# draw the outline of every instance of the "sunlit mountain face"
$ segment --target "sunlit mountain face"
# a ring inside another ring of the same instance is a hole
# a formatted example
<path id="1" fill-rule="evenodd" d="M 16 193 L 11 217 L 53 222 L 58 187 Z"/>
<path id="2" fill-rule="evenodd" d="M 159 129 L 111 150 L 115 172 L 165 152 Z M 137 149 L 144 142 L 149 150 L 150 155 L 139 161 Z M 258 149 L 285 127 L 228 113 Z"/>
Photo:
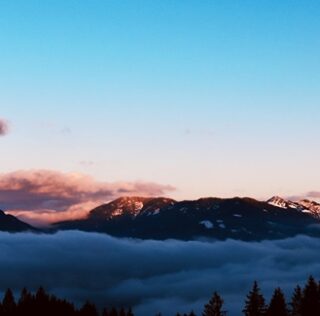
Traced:
<path id="1" fill-rule="evenodd" d="M 80 220 L 61 222 L 54 225 L 55 229 L 75 229 L 107 233 L 116 236 L 141 238 L 146 239 L 165 239 L 172 238 L 190 240 L 199 238 L 255 240 L 285 238 L 299 234 L 318 235 L 317 225 L 320 224 L 317 208 L 319 204 L 310 201 L 294 202 L 277 197 L 273 197 L 267 201 L 260 201 L 249 198 L 232 198 L 228 199 L 212 198 L 204 198 L 192 201 L 183 201 L 179 202 L 171 199 L 165 198 L 124 197 L 93 209 L 86 218 Z"/>

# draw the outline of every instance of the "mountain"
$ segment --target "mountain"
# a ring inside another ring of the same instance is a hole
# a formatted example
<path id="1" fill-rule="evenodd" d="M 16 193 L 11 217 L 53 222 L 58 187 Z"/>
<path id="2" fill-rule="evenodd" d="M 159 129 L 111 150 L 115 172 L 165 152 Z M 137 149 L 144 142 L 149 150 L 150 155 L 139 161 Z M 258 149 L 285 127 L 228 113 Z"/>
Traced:
<path id="1" fill-rule="evenodd" d="M 14 216 L 5 214 L 4 212 L 0 210 L 0 231 L 13 232 L 33 231 L 36 231 L 36 229 L 30 225 L 22 221 L 21 221 L 15 217 Z"/>
<path id="2" fill-rule="evenodd" d="M 191 240 L 199 238 L 210 238 L 222 240 L 228 238 L 247 240 L 277 239 L 290 237 L 299 234 L 320 235 L 320 231 L 316 228 L 320 223 L 319 217 L 316 211 L 318 204 L 314 202 L 304 202 L 304 205 L 275 197 L 267 201 L 259 201 L 249 198 L 232 198 L 228 199 L 212 198 L 204 198 L 192 201 L 184 201 L 180 202 L 167 198 L 124 197 L 93 209 L 85 219 L 62 222 L 54 224 L 56 229 L 74 229 L 88 231 L 101 232 L 120 237 L 130 237 L 146 239 L 165 239 L 172 238 L 186 240 Z M 308 205 L 313 208 L 313 212 L 309 209 Z"/>
<path id="3" fill-rule="evenodd" d="M 320 204 L 314 201 L 312 201 L 305 199 L 301 200 L 297 202 L 293 202 L 289 200 L 286 200 L 280 197 L 276 196 L 268 200 L 267 202 L 272 205 L 285 209 L 292 208 L 304 213 L 308 213 L 315 218 L 320 219 Z"/>
<path id="4" fill-rule="evenodd" d="M 308 213 L 309 213 L 316 218 L 320 219 L 320 204 L 314 201 L 310 201 L 310 200 L 305 199 L 300 201 L 299 200 L 299 205 L 301 205 L 304 209 L 301 211 Z"/>
<path id="5" fill-rule="evenodd" d="M 107 204 L 102 205 L 96 208 L 89 213 L 89 218 L 94 219 L 110 219 L 114 218 L 118 216 L 124 216 L 135 217 L 139 215 L 147 214 L 151 215 L 158 212 L 161 209 L 167 206 L 174 205 L 176 201 L 166 198 L 155 198 L 133 197 L 123 197 L 118 199 Z"/>
<path id="6" fill-rule="evenodd" d="M 289 200 L 284 199 L 278 196 L 275 196 L 266 201 L 269 203 L 269 204 L 280 208 L 286 209 L 290 208 L 295 209 L 302 211 L 304 208 L 303 206 L 296 202 L 293 202 Z"/>

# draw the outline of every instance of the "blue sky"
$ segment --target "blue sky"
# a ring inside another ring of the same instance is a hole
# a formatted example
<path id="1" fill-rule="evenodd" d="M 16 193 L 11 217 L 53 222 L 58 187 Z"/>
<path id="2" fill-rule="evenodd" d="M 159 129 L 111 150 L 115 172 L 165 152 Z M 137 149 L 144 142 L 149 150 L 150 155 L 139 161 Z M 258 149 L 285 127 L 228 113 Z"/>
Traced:
<path id="1" fill-rule="evenodd" d="M 320 190 L 319 184 L 320 172 L 318 166 L 320 151 L 318 144 L 320 108 L 319 104 L 320 64 L 320 5 L 318 1 L 148 1 L 20 0 L 2 0 L 0 5 L 0 117 L 10 121 L 11 132 L 0 139 L 1 153 L 0 157 L 1 173 L 22 169 L 46 169 L 89 174 L 102 181 L 130 181 L 141 180 L 174 185 L 178 190 L 170 195 L 179 198 L 193 198 L 203 196 L 225 196 L 246 195 L 264 198 L 274 194 L 291 195 Z"/>

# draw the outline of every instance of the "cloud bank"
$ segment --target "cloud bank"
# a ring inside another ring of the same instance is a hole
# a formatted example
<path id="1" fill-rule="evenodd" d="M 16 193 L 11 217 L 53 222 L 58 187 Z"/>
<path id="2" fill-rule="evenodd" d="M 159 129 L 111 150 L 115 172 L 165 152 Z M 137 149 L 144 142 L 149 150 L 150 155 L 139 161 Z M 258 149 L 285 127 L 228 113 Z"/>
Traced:
<path id="1" fill-rule="evenodd" d="M 7 121 L 4 121 L 6 120 L 0 118 L 0 136 L 4 136 L 8 133 L 9 129 L 9 127 Z"/>
<path id="2" fill-rule="evenodd" d="M 304 236 L 278 241 L 268 241 L 251 243 L 231 240 L 215 242 L 186 241 L 146 241 L 114 238 L 106 235 L 70 231 L 49 235 L 34 235 L 30 233 L 12 234 L 0 233 L 0 291 L 4 291 L 8 286 L 19 292 L 23 285 L 34 291 L 41 284 L 50 292 L 70 299 L 79 304 L 89 299 L 101 306 L 106 305 L 133 306 L 137 316 L 149 316 L 161 311 L 164 316 L 174 315 L 177 311 L 188 312 L 193 308 L 200 316 L 204 305 L 215 290 L 222 294 L 230 316 L 236 316 L 241 312 L 246 294 L 251 288 L 253 280 L 258 280 L 263 292 L 268 300 L 275 286 L 282 286 L 288 298 L 297 282 L 303 285 L 307 277 L 312 273 L 316 278 L 320 278 L 320 240 Z"/>
<path id="3" fill-rule="evenodd" d="M 75 173 L 63 173 L 55 171 L 43 170 L 32 170 L 28 171 L 18 171 L 10 173 L 0 174 L 0 207 L 12 214 L 32 223 L 46 223 L 61 220 L 80 218 L 85 216 L 92 208 L 123 195 L 134 195 L 155 196 L 162 195 L 174 189 L 172 186 L 143 182 L 118 182 L 114 183 L 98 182 L 91 177 L 86 175 Z"/>

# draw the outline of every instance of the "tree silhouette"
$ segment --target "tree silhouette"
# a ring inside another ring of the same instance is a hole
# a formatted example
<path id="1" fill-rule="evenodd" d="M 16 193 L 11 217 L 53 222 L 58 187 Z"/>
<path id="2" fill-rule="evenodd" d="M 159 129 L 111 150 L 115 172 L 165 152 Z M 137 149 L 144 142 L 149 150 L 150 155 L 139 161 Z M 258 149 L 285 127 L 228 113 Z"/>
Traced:
<path id="1" fill-rule="evenodd" d="M 126 316 L 126 313 L 123 307 L 122 307 L 119 312 L 119 316 Z"/>
<path id="2" fill-rule="evenodd" d="M 302 316 L 319 316 L 320 314 L 320 301 L 319 294 L 318 285 L 312 276 L 310 276 L 305 287 L 303 291 L 303 296 L 302 301 L 301 312 Z"/>
<path id="3" fill-rule="evenodd" d="M 247 296 L 247 298 L 245 302 L 245 306 L 243 310 L 243 313 L 247 316 L 264 316 L 266 312 L 266 309 L 265 300 L 259 289 L 257 282 L 255 281 L 252 289 Z"/>
<path id="4" fill-rule="evenodd" d="M 116 308 L 112 307 L 112 308 L 109 313 L 109 316 L 118 316 L 118 312 L 117 312 Z"/>
<path id="5" fill-rule="evenodd" d="M 2 309 L 3 315 L 7 316 L 11 316 L 15 315 L 16 311 L 16 305 L 14 297 L 12 292 L 11 289 L 7 289 L 7 290 L 4 296 L 2 304 Z"/>
<path id="6" fill-rule="evenodd" d="M 24 314 L 29 315 L 33 314 L 33 310 L 32 310 L 34 299 L 33 295 L 25 288 L 23 288 L 23 290 L 21 292 L 20 298 L 18 302 L 17 311 L 17 312 L 19 315 L 23 315 Z"/>
<path id="7" fill-rule="evenodd" d="M 267 316 L 288 316 L 288 311 L 284 295 L 280 288 L 275 289 L 275 290 L 268 308 L 267 311 Z"/>
<path id="8" fill-rule="evenodd" d="M 82 307 L 79 312 L 79 315 L 84 316 L 98 316 L 98 312 L 94 304 L 91 303 L 87 301 Z"/>
<path id="9" fill-rule="evenodd" d="M 107 308 L 104 308 L 102 312 L 102 316 L 109 316 L 109 312 Z"/>
<path id="10" fill-rule="evenodd" d="M 294 290 L 290 305 L 291 307 L 291 316 L 302 316 L 302 304 L 303 296 L 302 291 L 300 286 L 298 285 Z"/>
<path id="11" fill-rule="evenodd" d="M 43 287 L 39 287 L 35 295 L 35 306 L 34 315 L 39 316 L 41 316 L 46 313 L 48 314 L 49 310 L 49 306 L 50 298 Z"/>
<path id="12" fill-rule="evenodd" d="M 95 305 L 87 301 L 81 308 L 79 312 L 79 315 L 84 316 L 97 316 L 99 315 L 97 309 Z"/>
<path id="13" fill-rule="evenodd" d="M 223 305 L 224 302 L 223 301 L 219 294 L 216 292 L 215 292 L 209 302 L 205 305 L 204 310 L 202 315 L 205 316 L 222 316 L 223 314 L 222 310 L 221 309 Z"/>
<path id="14" fill-rule="evenodd" d="M 127 312 L 127 316 L 134 316 L 133 312 L 131 307 L 130 306 Z"/>

